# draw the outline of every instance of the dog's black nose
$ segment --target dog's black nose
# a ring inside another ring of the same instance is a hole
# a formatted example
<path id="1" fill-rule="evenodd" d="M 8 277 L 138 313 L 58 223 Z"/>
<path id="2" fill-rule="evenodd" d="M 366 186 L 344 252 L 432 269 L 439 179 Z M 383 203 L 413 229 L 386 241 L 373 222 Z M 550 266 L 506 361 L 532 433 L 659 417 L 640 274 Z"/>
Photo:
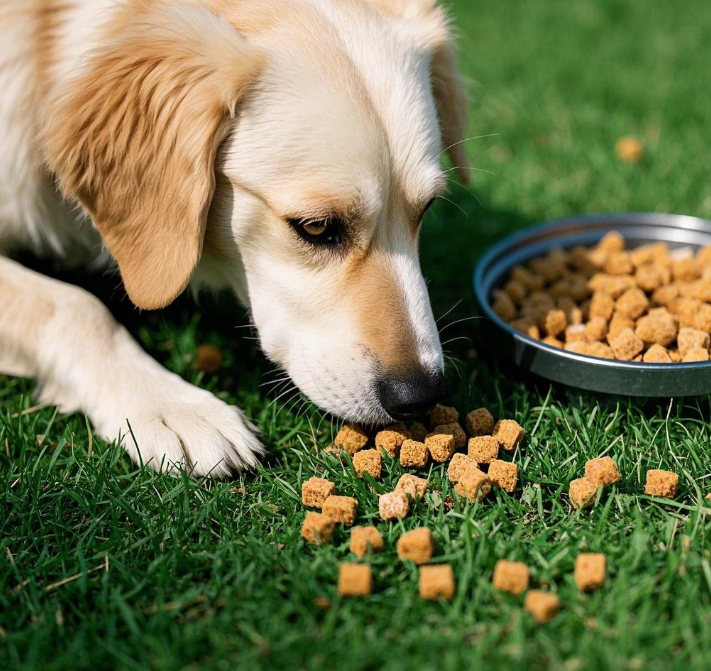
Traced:
<path id="1" fill-rule="evenodd" d="M 385 378 L 379 382 L 378 390 L 381 402 L 391 417 L 398 421 L 407 420 L 422 414 L 438 402 L 444 395 L 444 380 L 441 372 L 429 373 L 419 372 Z"/>

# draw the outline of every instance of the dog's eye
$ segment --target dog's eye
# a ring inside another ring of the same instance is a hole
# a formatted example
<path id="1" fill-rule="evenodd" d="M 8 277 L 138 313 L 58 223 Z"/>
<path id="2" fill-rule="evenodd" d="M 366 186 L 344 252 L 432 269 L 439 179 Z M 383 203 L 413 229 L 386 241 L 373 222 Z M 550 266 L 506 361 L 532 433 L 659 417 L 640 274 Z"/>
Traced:
<path id="1" fill-rule="evenodd" d="M 319 222 L 311 222 L 303 224 L 303 228 L 306 233 L 312 236 L 318 236 L 322 235 L 327 232 L 328 228 L 328 224 L 324 220 Z"/>
<path id="2" fill-rule="evenodd" d="M 341 244 L 343 237 L 343 227 L 339 219 L 335 218 L 329 218 L 317 221 L 297 219 L 289 219 L 289 224 L 302 239 L 314 245 L 325 246 L 337 246 Z"/>

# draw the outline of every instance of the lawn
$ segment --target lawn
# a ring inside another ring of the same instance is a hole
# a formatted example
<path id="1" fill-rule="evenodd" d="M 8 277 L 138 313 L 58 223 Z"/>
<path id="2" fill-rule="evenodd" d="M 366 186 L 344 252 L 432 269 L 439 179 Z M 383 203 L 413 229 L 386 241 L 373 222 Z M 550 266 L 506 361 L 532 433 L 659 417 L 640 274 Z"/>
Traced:
<path id="1" fill-rule="evenodd" d="M 340 600 L 334 592 L 338 563 L 348 559 L 348 533 L 339 530 L 332 544 L 317 550 L 298 537 L 303 514 L 298 490 L 303 479 L 326 471 L 341 493 L 360 498 L 360 521 L 377 520 L 377 498 L 340 461 L 320 451 L 339 428 L 296 395 L 280 399 L 267 384 L 276 374 L 235 325 L 247 321 L 228 299 L 206 304 L 200 313 L 186 300 L 160 314 L 132 317 L 124 305 L 128 324 L 146 348 L 171 369 L 244 408 L 259 425 L 270 453 L 259 473 L 223 483 L 161 476 L 135 468 L 117 447 L 93 439 L 85 418 L 33 407 L 33 383 L 0 376 L 0 668 L 24 670 L 325 669 L 561 669 L 699 670 L 711 668 L 711 511 L 702 500 L 711 489 L 710 398 L 652 403 L 588 395 L 523 377 L 490 354 L 482 339 L 471 289 L 471 270 L 484 249 L 507 233 L 531 223 L 572 214 L 624 210 L 659 211 L 711 216 L 708 146 L 710 136 L 711 5 L 705 1 L 631 0 L 459 0 L 452 7 L 461 41 L 461 68 L 471 80 L 472 115 L 468 151 L 475 168 L 471 190 L 455 184 L 427 217 L 422 242 L 423 265 L 448 353 L 448 401 L 464 410 L 485 405 L 497 416 L 515 417 L 528 431 L 524 447 L 515 457 L 522 469 L 522 484 L 513 496 L 497 493 L 476 506 L 446 505 L 451 488 L 439 466 L 428 473 L 434 493 L 400 524 L 380 524 L 387 550 L 373 559 L 376 593 L 366 600 Z M 398 561 L 393 544 L 403 530 L 426 524 L 434 531 L 437 561 L 452 563 L 459 585 L 450 604 L 424 603 L 417 595 L 417 570 Z M 489 579 L 498 557 L 528 562 L 534 583 L 557 591 L 563 611 L 547 626 L 536 625 L 521 609 L 521 599 L 495 593 Z M 581 476 L 585 459 L 605 453 L 617 458 L 623 478 L 591 511 L 572 512 L 565 493 L 570 480 Z M 578 551 L 605 551 L 610 575 L 603 590 L 580 596 L 570 573 Z M 681 474 L 680 494 L 671 502 L 642 495 L 646 469 L 667 468 Z M 216 376 L 195 372 L 191 356 L 200 342 L 216 343 L 226 352 L 225 366 Z M 647 150 L 642 162 L 627 165 L 615 159 L 614 141 L 626 134 L 637 135 Z M 392 487 L 402 469 L 388 464 L 382 485 Z M 328 611 L 315 606 L 317 596 L 331 601 Z"/>

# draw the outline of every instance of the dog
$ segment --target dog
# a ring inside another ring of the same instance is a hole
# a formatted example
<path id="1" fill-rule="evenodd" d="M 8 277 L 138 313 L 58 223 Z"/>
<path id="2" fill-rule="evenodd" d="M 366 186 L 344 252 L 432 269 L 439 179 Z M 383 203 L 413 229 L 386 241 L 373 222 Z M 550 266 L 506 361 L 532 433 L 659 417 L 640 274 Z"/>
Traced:
<path id="1" fill-rule="evenodd" d="M 86 413 L 98 435 L 108 441 L 121 440 L 131 459 L 168 472 L 183 466 L 193 474 L 223 477 L 255 466 L 264 448 L 244 413 L 163 368 L 149 357 L 91 293 L 26 269 L 11 258 L 20 250 L 59 260 L 70 268 L 117 268 L 130 301 L 143 311 L 165 307 L 187 289 L 231 289 L 248 309 L 263 350 L 317 406 L 346 420 L 377 425 L 409 418 L 437 401 L 443 390 L 443 354 L 418 259 L 418 235 L 424 212 L 445 188 L 447 176 L 440 159 L 444 147 L 460 180 L 467 182 L 467 161 L 462 144 L 467 123 L 467 101 L 446 12 L 431 0 L 0 0 L 0 309 L 0 373 L 38 379 L 39 402 Z"/>

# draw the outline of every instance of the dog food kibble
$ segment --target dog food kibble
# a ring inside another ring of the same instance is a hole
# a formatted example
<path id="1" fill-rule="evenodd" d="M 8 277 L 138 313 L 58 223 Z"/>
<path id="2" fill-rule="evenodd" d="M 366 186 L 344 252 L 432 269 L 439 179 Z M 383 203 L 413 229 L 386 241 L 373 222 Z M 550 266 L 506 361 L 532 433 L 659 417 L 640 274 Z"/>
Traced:
<path id="1" fill-rule="evenodd" d="M 368 549 L 373 553 L 377 553 L 383 550 L 384 545 L 382 537 L 379 531 L 373 526 L 357 526 L 352 529 L 350 537 L 350 549 L 352 553 L 361 558 L 367 555 Z"/>
<path id="2" fill-rule="evenodd" d="M 411 435 L 410 434 L 410 438 L 418 442 L 423 442 L 429 433 L 425 425 L 419 422 L 413 422 L 410 426 L 409 430 Z"/>
<path id="3" fill-rule="evenodd" d="M 646 479 L 645 493 L 652 496 L 671 499 L 675 497 L 679 479 L 677 474 L 669 471 L 652 469 L 648 471 Z"/>
<path id="4" fill-rule="evenodd" d="M 711 255 L 702 248 L 695 256 L 692 248 L 670 250 L 666 243 L 645 244 L 628 250 L 620 233 L 610 232 L 593 248 L 576 247 L 570 251 L 556 250 L 513 269 L 503 289 L 492 295 L 498 304 L 497 313 L 515 329 L 550 346 L 586 356 L 649 363 L 708 362 L 711 357 Z M 469 429 L 470 435 L 484 435 Z"/>
<path id="5" fill-rule="evenodd" d="M 438 404 L 431 409 L 429 417 L 430 421 L 430 426 L 432 429 L 437 426 L 448 424 L 457 423 L 459 422 L 459 412 L 456 408 Z"/>
<path id="6" fill-rule="evenodd" d="M 323 514 L 336 522 L 342 523 L 347 526 L 351 526 L 355 520 L 358 504 L 357 500 L 351 497 L 330 495 L 324 502 L 322 509 Z"/>
<path id="7" fill-rule="evenodd" d="M 358 451 L 364 448 L 368 442 L 368 436 L 359 426 L 348 424 L 342 427 L 335 438 L 334 443 L 337 448 L 342 448 L 352 457 Z"/>
<path id="8" fill-rule="evenodd" d="M 455 450 L 455 440 L 453 436 L 449 434 L 430 434 L 425 440 L 425 444 L 434 462 L 443 463 L 449 460 L 452 456 Z"/>
<path id="9" fill-rule="evenodd" d="M 529 570 L 525 563 L 505 560 L 499 560 L 495 566 L 493 576 L 493 585 L 496 589 L 516 596 L 521 594 L 528 589 L 529 583 Z"/>
<path id="10" fill-rule="evenodd" d="M 516 488 L 518 481 L 518 466 L 510 462 L 499 460 L 495 460 L 490 463 L 487 474 L 493 486 L 503 490 L 511 494 Z"/>
<path id="11" fill-rule="evenodd" d="M 399 479 L 396 486 L 396 490 L 401 490 L 404 492 L 414 500 L 421 500 L 424 496 L 428 487 L 428 481 L 411 474 L 404 474 Z"/>
<path id="12" fill-rule="evenodd" d="M 478 463 L 490 463 L 497 459 L 499 451 L 499 441 L 494 436 L 479 436 L 468 439 L 468 456 L 474 461 Z"/>
<path id="13" fill-rule="evenodd" d="M 461 453 L 457 453 L 453 457 L 448 466 L 447 473 L 448 477 L 452 482 L 456 483 L 469 468 L 478 468 L 477 462 L 473 459 L 466 455 Z"/>
<path id="14" fill-rule="evenodd" d="M 398 519 L 406 517 L 409 512 L 409 502 L 408 495 L 401 489 L 396 489 L 395 491 L 380 495 L 379 500 L 379 513 L 381 518 L 386 521 Z"/>
<path id="15" fill-rule="evenodd" d="M 403 467 L 412 467 L 420 469 L 425 468 L 429 460 L 429 452 L 426 446 L 423 442 L 412 440 L 405 440 L 401 446 L 400 457 L 400 462 Z"/>
<path id="16" fill-rule="evenodd" d="M 340 565 L 339 569 L 338 584 L 338 593 L 342 596 L 356 597 L 369 595 L 372 590 L 372 574 L 370 565 L 363 563 L 345 563 Z"/>
<path id="17" fill-rule="evenodd" d="M 502 448 L 507 451 L 513 451 L 520 443 L 524 435 L 524 430 L 515 420 L 506 419 L 498 421 L 491 435 L 496 438 Z"/>
<path id="18" fill-rule="evenodd" d="M 444 435 L 449 435 L 453 436 L 455 449 L 462 449 L 466 444 L 467 437 L 464 431 L 458 423 L 453 424 L 441 425 L 434 428 L 431 435 L 435 435 L 439 434 Z"/>
<path id="19" fill-rule="evenodd" d="M 322 508 L 324 501 L 335 492 L 335 485 L 326 479 L 316 477 L 312 477 L 302 483 L 302 502 L 306 507 Z"/>
<path id="20" fill-rule="evenodd" d="M 455 490 L 459 496 L 465 498 L 471 503 L 477 502 L 483 500 L 489 493 L 491 489 L 491 482 L 486 474 L 476 468 L 468 468 L 460 477 L 459 481 L 455 486 Z"/>
<path id="21" fill-rule="evenodd" d="M 560 609 L 560 602 L 557 596 L 553 593 L 536 590 L 532 590 L 527 593 L 525 598 L 524 607 L 535 620 L 540 623 L 547 623 L 557 614 Z"/>
<path id="22" fill-rule="evenodd" d="M 353 466 L 359 478 L 363 477 L 364 473 L 369 473 L 373 478 L 378 479 L 381 477 L 382 463 L 382 453 L 377 449 L 367 449 L 357 452 L 353 457 Z"/>
<path id="23" fill-rule="evenodd" d="M 492 302 L 492 309 L 503 321 L 507 322 L 513 319 L 517 313 L 516 305 L 510 294 L 505 291 L 498 291 L 498 290 L 493 293 L 494 299 Z"/>
<path id="24" fill-rule="evenodd" d="M 493 415 L 485 408 L 478 408 L 468 413 L 465 418 L 467 430 L 471 436 L 475 436 L 490 435 L 495 424 Z"/>
<path id="25" fill-rule="evenodd" d="M 421 527 L 405 533 L 397 540 L 397 550 L 398 558 L 403 561 L 410 560 L 419 565 L 428 563 L 431 559 L 433 552 L 433 544 L 431 531 L 425 527 Z"/>
<path id="26" fill-rule="evenodd" d="M 335 526 L 334 521 L 330 518 L 323 514 L 314 512 L 308 512 L 303 523 L 301 531 L 301 536 L 309 542 L 318 545 L 322 545 L 329 542 L 333 533 Z"/>
<path id="27" fill-rule="evenodd" d="M 576 559 L 574 576 L 576 584 L 580 591 L 591 591 L 599 588 L 604 584 L 606 571 L 606 558 L 604 554 L 598 553 L 580 553 Z"/>
<path id="28" fill-rule="evenodd" d="M 569 494 L 572 505 L 577 509 L 591 507 L 595 502 L 597 493 L 599 486 L 591 482 L 586 478 L 580 478 L 570 482 L 569 489 Z"/>
<path id="29" fill-rule="evenodd" d="M 379 431 L 375 437 L 375 447 L 385 452 L 395 459 L 399 457 L 402 444 L 407 438 L 404 434 L 398 431 L 388 430 Z"/>
<path id="30" fill-rule="evenodd" d="M 606 486 L 618 482 L 620 479 L 619 471 L 615 462 L 611 457 L 601 457 L 587 461 L 585 468 L 585 478 L 590 481 L 593 485 L 599 485 Z"/>
<path id="31" fill-rule="evenodd" d="M 218 372 L 222 365 L 224 357 L 222 351 L 216 346 L 209 344 L 202 344 L 196 349 L 195 360 L 195 368 L 199 371 L 212 375 Z"/>
<path id="32" fill-rule="evenodd" d="M 419 593 L 422 598 L 428 600 L 436 600 L 440 599 L 449 600 L 453 598 L 455 590 L 454 574 L 450 565 L 433 565 L 431 566 L 421 566 L 419 570 Z"/>

